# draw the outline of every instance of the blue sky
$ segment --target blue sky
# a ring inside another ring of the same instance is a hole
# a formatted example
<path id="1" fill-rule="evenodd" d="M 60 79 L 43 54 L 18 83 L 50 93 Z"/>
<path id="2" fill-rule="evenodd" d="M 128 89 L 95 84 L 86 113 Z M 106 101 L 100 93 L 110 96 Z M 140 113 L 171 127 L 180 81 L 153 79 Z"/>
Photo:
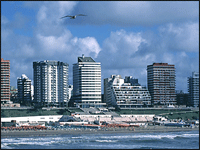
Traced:
<path id="1" fill-rule="evenodd" d="M 147 66 L 155 62 L 161 62 L 175 65 L 176 71 L 176 89 L 187 92 L 187 77 L 191 76 L 193 71 L 199 71 L 199 1 L 116 1 L 38 1 L 1 1 L 1 57 L 6 60 L 10 60 L 11 66 L 10 71 L 11 86 L 17 87 L 17 77 L 25 74 L 33 81 L 33 61 L 54 60 L 65 62 L 69 64 L 69 84 L 72 84 L 72 65 L 77 62 L 77 58 L 84 54 L 88 57 L 92 57 L 96 62 L 101 62 L 102 68 L 102 90 L 103 88 L 103 79 L 109 77 L 113 74 L 120 74 L 123 78 L 126 76 L 131 76 L 138 79 L 140 84 L 147 85 Z M 88 16 L 79 16 L 75 19 L 66 18 L 60 19 L 62 16 L 80 14 L 80 13 Z"/>

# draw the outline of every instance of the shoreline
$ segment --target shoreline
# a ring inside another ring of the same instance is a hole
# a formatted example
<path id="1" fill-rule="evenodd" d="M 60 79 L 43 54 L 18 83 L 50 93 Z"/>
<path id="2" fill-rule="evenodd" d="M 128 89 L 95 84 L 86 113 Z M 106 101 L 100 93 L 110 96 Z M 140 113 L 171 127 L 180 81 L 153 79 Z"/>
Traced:
<path id="1" fill-rule="evenodd" d="M 76 129 L 58 130 L 39 130 L 33 131 L 35 130 L 21 131 L 1 131 L 1 138 L 5 138 L 22 137 L 26 137 L 41 136 L 45 136 L 50 135 L 48 136 L 55 135 L 71 135 L 90 134 L 106 134 L 125 133 L 143 133 L 162 132 L 173 132 L 188 131 L 199 130 L 199 127 L 192 128 L 188 127 L 189 128 L 184 127 L 184 128 L 179 127 L 175 127 L 157 126 L 147 126 L 146 128 L 144 127 L 135 127 L 135 129 L 134 131 L 127 128 L 107 128 L 107 130 L 103 129 L 99 130 L 95 129 L 88 130 L 90 129 Z"/>

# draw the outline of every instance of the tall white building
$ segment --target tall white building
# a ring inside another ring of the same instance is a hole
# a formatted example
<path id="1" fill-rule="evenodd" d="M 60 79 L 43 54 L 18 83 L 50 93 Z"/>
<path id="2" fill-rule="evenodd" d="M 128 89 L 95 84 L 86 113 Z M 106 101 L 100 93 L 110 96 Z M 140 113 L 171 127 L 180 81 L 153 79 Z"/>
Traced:
<path id="1" fill-rule="evenodd" d="M 82 107 L 97 106 L 101 103 L 101 64 L 100 62 L 96 62 L 90 57 L 85 57 L 83 54 L 82 57 L 78 57 L 78 63 L 74 64 L 73 65 L 73 99 L 74 103 L 75 103 Z"/>
<path id="2" fill-rule="evenodd" d="M 131 108 L 140 107 L 151 105 L 151 97 L 149 91 L 145 88 L 147 87 L 142 86 L 136 82 L 132 83 L 127 80 L 128 78 L 132 79 L 131 76 L 124 79 L 119 75 L 111 75 L 111 78 L 108 78 L 104 79 L 104 99 L 108 106 L 112 106 L 122 108 Z"/>
<path id="3" fill-rule="evenodd" d="M 18 94 L 18 98 L 21 104 L 24 105 L 30 104 L 32 100 L 31 97 L 31 80 L 24 74 L 22 74 L 21 78 L 17 78 L 17 82 Z"/>
<path id="4" fill-rule="evenodd" d="M 68 91 L 69 99 L 70 100 L 73 95 L 73 85 L 69 85 L 68 87 Z"/>
<path id="5" fill-rule="evenodd" d="M 33 61 L 34 77 L 34 101 L 42 105 L 60 105 L 67 104 L 69 99 L 68 96 L 68 64 L 63 62 L 57 61 L 52 61 L 44 60 L 46 61 L 34 62 Z"/>
<path id="6" fill-rule="evenodd" d="M 188 86 L 189 98 L 188 96 L 189 101 L 189 105 L 191 106 L 198 107 L 199 105 L 199 72 L 192 72 L 192 76 L 190 77 L 188 77 Z"/>

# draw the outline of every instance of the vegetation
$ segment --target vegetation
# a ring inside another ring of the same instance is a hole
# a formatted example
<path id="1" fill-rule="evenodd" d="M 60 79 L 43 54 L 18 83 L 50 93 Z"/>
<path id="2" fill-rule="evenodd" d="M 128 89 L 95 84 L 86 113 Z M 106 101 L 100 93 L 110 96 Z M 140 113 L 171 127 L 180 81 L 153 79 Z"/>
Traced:
<path id="1" fill-rule="evenodd" d="M 191 120 L 195 119 L 199 119 L 199 111 L 186 110 L 170 109 L 151 109 L 153 110 L 147 109 L 142 109 L 124 110 L 120 110 L 120 109 L 114 112 L 121 114 L 153 114 L 158 115 L 169 118 L 170 119 L 181 119 L 185 120 L 189 119 Z M 71 108 L 62 109 L 58 109 L 44 110 L 40 108 L 34 109 L 1 109 L 1 117 L 17 117 L 30 116 L 49 115 L 71 115 L 71 113 L 78 112 L 82 112 L 82 110 L 78 108 L 77 108 L 69 107 Z"/>
<path id="2" fill-rule="evenodd" d="M 170 109 L 154 109 L 150 110 L 142 109 L 136 109 L 138 110 L 134 109 L 136 110 L 124 110 L 116 111 L 116 113 L 121 114 L 152 114 L 159 115 L 165 117 L 167 117 L 169 119 L 181 119 L 185 120 L 189 119 L 191 120 L 195 119 L 199 119 L 199 111 L 186 110 Z"/>
<path id="3" fill-rule="evenodd" d="M 1 117 L 16 117 L 31 116 L 47 115 L 70 115 L 70 112 L 68 110 L 62 109 L 47 110 L 37 109 L 29 109 L 25 110 L 15 109 L 2 109 L 1 112 Z"/>
<path id="4" fill-rule="evenodd" d="M 131 110 L 125 109 L 121 109 L 123 110 L 116 111 L 116 113 L 121 114 L 156 114 L 157 115 L 165 113 L 177 112 L 179 110 L 175 109 L 172 110 L 166 109 L 167 110 L 163 109 L 150 109 L 152 110 L 146 109 L 131 109 L 133 110 L 129 109 Z"/>
<path id="5" fill-rule="evenodd" d="M 166 117 L 167 115 L 167 118 L 172 119 L 179 119 L 188 120 L 186 119 L 194 120 L 199 119 L 199 110 L 198 112 L 196 111 L 193 111 L 189 112 L 181 112 L 183 113 L 179 112 L 181 113 L 177 113 L 162 115 L 162 116 Z"/>

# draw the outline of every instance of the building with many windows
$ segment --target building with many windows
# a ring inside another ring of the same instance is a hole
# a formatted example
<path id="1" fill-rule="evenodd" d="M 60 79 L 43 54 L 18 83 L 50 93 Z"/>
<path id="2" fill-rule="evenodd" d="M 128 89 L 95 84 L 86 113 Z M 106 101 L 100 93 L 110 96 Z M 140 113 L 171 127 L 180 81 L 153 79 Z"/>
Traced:
<path id="1" fill-rule="evenodd" d="M 32 101 L 31 94 L 31 80 L 24 74 L 22 74 L 21 78 L 17 78 L 17 82 L 18 94 L 18 99 L 21 105 L 30 105 Z"/>
<path id="2" fill-rule="evenodd" d="M 10 86 L 10 101 L 15 102 L 13 103 L 18 103 L 18 88 L 17 90 L 14 86 Z"/>
<path id="3" fill-rule="evenodd" d="M 152 102 L 153 105 L 157 104 L 166 105 L 172 105 L 176 104 L 176 100 L 175 85 L 175 67 L 174 65 L 170 65 L 167 63 L 153 63 L 152 65 L 148 65 L 147 68 L 147 79 L 148 89 L 150 93 Z"/>
<path id="4" fill-rule="evenodd" d="M 180 105 L 178 106 L 182 105 L 189 106 L 188 99 L 188 95 L 190 94 L 186 93 L 185 93 L 181 90 L 177 90 L 175 91 L 176 93 L 176 97 L 177 105 Z"/>
<path id="5" fill-rule="evenodd" d="M 1 59 L 1 103 L 5 103 L 10 102 L 10 61 L 8 60 L 4 60 L 2 57 Z"/>
<path id="6" fill-rule="evenodd" d="M 100 62 L 96 62 L 90 57 L 85 57 L 83 54 L 82 57 L 78 57 L 78 62 L 74 64 L 73 65 L 73 101 L 76 105 L 77 106 L 84 107 L 88 107 L 92 106 L 96 107 L 100 107 L 101 103 L 101 64 Z"/>
<path id="7" fill-rule="evenodd" d="M 192 76 L 190 77 L 188 77 L 188 86 L 189 98 L 188 96 L 189 101 L 189 105 L 195 107 L 199 107 L 199 72 L 192 72 Z"/>
<path id="8" fill-rule="evenodd" d="M 69 99 L 68 96 L 68 64 L 63 62 L 58 61 L 54 61 L 44 60 L 46 61 L 34 62 L 33 61 L 34 77 L 34 102 L 40 104 L 44 105 L 42 106 L 52 105 L 56 106 L 67 105 Z"/>
<path id="9" fill-rule="evenodd" d="M 111 75 L 111 78 L 108 78 L 104 79 L 104 97 L 105 101 L 109 107 L 118 107 L 122 109 L 125 108 L 131 108 L 149 106 L 151 105 L 151 97 L 148 90 L 147 91 L 146 87 L 142 86 L 138 83 L 138 80 L 132 80 L 135 82 L 131 83 L 132 79 L 132 77 L 131 76 L 127 77 L 126 76 L 124 80 L 120 75 Z"/>

